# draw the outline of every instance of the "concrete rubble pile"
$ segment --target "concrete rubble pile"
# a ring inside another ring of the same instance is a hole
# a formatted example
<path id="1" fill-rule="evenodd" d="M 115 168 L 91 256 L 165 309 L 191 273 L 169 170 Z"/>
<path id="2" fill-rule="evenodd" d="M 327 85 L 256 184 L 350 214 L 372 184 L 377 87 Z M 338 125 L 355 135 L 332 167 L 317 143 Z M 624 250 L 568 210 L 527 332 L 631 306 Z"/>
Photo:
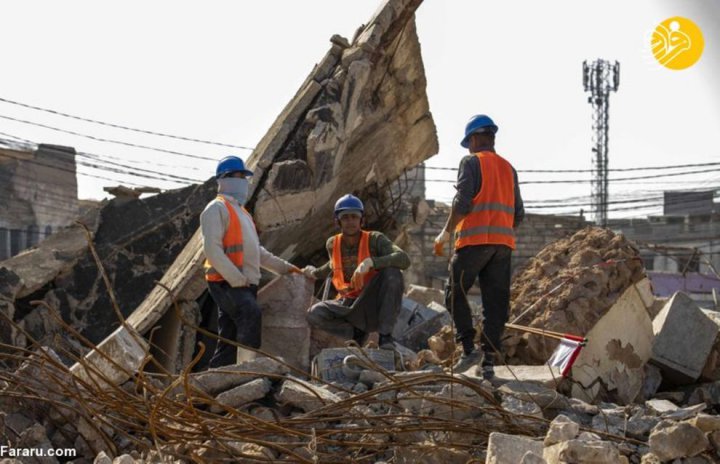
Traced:
<path id="1" fill-rule="evenodd" d="M 68 370 L 50 348 L 36 352 L 18 369 L 4 375 L 0 386 L 2 437 L 13 449 L 26 448 L 45 449 L 72 448 L 79 452 L 73 463 L 209 462 L 227 460 L 238 462 L 428 462 L 545 463 L 590 462 L 605 463 L 716 462 L 720 457 L 720 417 L 715 414 L 720 404 L 720 381 L 665 391 L 655 398 L 629 405 L 602 402 L 592 403 L 558 393 L 558 375 L 525 376 L 519 366 L 508 366 L 492 383 L 475 377 L 426 370 L 401 372 L 396 354 L 396 370 L 386 363 L 393 358 L 389 350 L 346 348 L 356 362 L 333 380 L 302 376 L 281 358 L 261 357 L 232 366 L 179 376 L 144 374 L 137 371 L 142 359 L 111 367 L 80 361 L 84 376 L 78 376 L 78 365 Z M 136 359 L 116 355 L 115 359 Z M 50 458 L 40 462 L 59 462 Z"/>
<path id="2" fill-rule="evenodd" d="M 200 271 L 202 252 L 197 226 L 199 213 L 215 193 L 214 180 L 143 200 L 113 201 L 86 219 L 93 246 L 88 248 L 84 229 L 78 225 L 52 237 L 36 248 L 0 264 L 0 334 L 6 368 L 0 374 L 0 436 L 11 449 L 75 449 L 74 463 L 190 462 L 549 463 L 695 463 L 720 462 L 720 318 L 680 293 L 667 300 L 654 299 L 637 249 L 621 235 L 590 227 L 545 248 L 513 278 L 510 323 L 588 338 L 567 378 L 546 364 L 558 341 L 508 329 L 503 347 L 504 359 L 491 382 L 450 368 L 458 351 L 441 290 L 410 286 L 393 332 L 396 350 L 351 346 L 310 332 L 304 313 L 314 301 L 314 286 L 301 275 L 264 279 L 257 299 L 263 311 L 263 346 L 255 359 L 203 372 L 199 338 L 205 284 Z M 333 230 L 332 208 L 335 198 L 350 191 L 369 195 L 369 219 L 382 216 L 382 195 L 371 195 L 437 151 L 435 128 L 429 112 L 414 13 L 421 0 L 387 0 L 351 41 L 335 35 L 330 49 L 258 145 L 247 163 L 255 172 L 250 201 L 265 247 L 298 264 L 315 261 Z M 103 271 L 119 303 L 116 307 L 104 285 Z M 16 462 L 60 462 L 55 458 L 37 457 Z"/>

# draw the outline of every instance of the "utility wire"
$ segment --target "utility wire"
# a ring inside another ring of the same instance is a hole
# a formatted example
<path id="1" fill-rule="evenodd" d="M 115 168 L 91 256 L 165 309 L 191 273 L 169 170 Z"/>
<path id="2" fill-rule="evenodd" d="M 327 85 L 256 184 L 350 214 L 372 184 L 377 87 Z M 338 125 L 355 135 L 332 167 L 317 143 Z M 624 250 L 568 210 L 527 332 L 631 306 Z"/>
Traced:
<path id="1" fill-rule="evenodd" d="M 701 163 L 677 165 L 663 166 L 637 167 L 608 169 L 609 172 L 645 171 L 648 170 L 661 170 L 685 168 L 720 166 L 720 162 L 714 162 L 712 163 Z M 541 169 L 537 170 L 532 169 L 522 170 L 517 169 L 517 173 L 593 173 L 597 171 L 593 169 L 549 169 L 545 170 Z M 425 166 L 425 169 L 432 170 L 436 170 L 457 171 L 457 168 Z"/>
<path id="2" fill-rule="evenodd" d="M 611 178 L 607 180 L 610 182 L 632 181 L 643 179 L 650 179 L 670 177 L 697 174 L 702 174 L 720 171 L 720 168 L 716 169 L 691 171 L 676 173 L 659 174 L 622 178 Z M 586 183 L 592 182 L 592 179 L 581 180 L 575 179 L 570 180 L 550 180 L 528 181 L 520 181 L 518 185 L 539 184 L 563 184 Z M 428 179 L 424 179 L 428 182 L 456 183 L 456 180 L 440 179 Z"/>
<path id="3" fill-rule="evenodd" d="M 126 172 L 111 168 L 105 168 L 96 164 L 85 162 L 81 160 L 76 160 L 77 164 L 102 170 L 124 174 L 136 177 L 144 177 L 149 179 L 162 180 L 170 182 L 174 179 L 183 183 L 201 183 L 206 180 L 185 177 L 167 173 L 167 171 L 157 171 L 145 169 L 138 167 L 103 159 L 106 158 L 119 159 L 119 158 L 106 155 L 99 155 L 91 153 L 81 152 L 76 152 L 76 156 L 86 158 L 113 166 L 127 169 L 130 171 Z M 18 139 L 31 144 L 38 145 L 37 143 L 29 140 L 16 137 Z M 32 162 L 38 160 L 24 160 L 21 158 L 10 157 L 20 160 Z M 14 137 L 13 135 L 0 132 L 0 134 L 7 136 Z M 54 168 L 54 165 L 44 165 L 47 167 Z M 144 172 L 152 175 L 146 175 L 138 174 Z"/>
<path id="4" fill-rule="evenodd" d="M 0 97 L 0 101 L 10 104 L 26 108 L 49 113 L 60 116 L 73 119 L 96 124 L 135 132 L 164 137 L 191 142 L 201 143 L 218 146 L 252 151 L 255 148 L 243 146 L 192 138 L 164 133 L 135 128 L 101 121 L 74 115 L 51 109 L 35 106 L 7 99 Z"/>
<path id="5" fill-rule="evenodd" d="M 43 124 L 4 115 L 0 115 L 0 118 L 47 129 L 59 132 L 86 138 L 101 142 L 118 144 L 130 147 L 155 151 L 175 155 L 196 159 L 208 160 L 213 161 L 217 161 L 217 159 L 198 155 L 194 155 L 186 153 L 154 147 L 137 144 L 111 139 L 107 139 L 64 129 L 59 128 Z"/>

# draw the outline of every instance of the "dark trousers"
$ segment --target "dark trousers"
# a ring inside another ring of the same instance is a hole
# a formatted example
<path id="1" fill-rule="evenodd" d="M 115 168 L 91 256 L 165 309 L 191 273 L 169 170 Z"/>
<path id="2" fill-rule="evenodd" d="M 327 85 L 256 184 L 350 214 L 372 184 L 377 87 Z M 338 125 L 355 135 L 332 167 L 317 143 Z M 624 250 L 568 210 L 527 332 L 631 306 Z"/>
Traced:
<path id="1" fill-rule="evenodd" d="M 326 300 L 313 305 L 308 312 L 307 319 L 310 325 L 338 336 L 347 339 L 353 338 L 354 328 L 366 333 L 376 331 L 386 336 L 391 334 L 401 308 L 404 285 L 402 273 L 397 268 L 386 268 L 379 271 L 369 282 L 357 299 Z"/>
<path id="2" fill-rule="evenodd" d="M 260 348 L 262 324 L 261 311 L 256 299 L 257 295 L 257 286 L 253 286 L 237 288 L 230 287 L 226 282 L 208 282 L 209 291 L 218 308 L 218 335 L 225 338 L 253 348 Z M 215 351 L 209 362 L 209 367 L 219 367 L 237 363 L 237 347 L 220 340 L 218 340 Z"/>
<path id="3" fill-rule="evenodd" d="M 511 249 L 503 245 L 473 245 L 461 248 L 456 251 L 450 262 L 450 284 L 446 287 L 445 298 L 446 306 L 453 316 L 456 328 L 456 339 L 463 343 L 464 348 L 473 347 L 472 342 L 476 332 L 473 326 L 471 312 L 466 295 L 477 278 L 479 282 L 482 298 L 484 320 L 481 341 L 481 349 L 488 355 L 500 350 L 501 339 L 509 312 L 511 265 Z"/>

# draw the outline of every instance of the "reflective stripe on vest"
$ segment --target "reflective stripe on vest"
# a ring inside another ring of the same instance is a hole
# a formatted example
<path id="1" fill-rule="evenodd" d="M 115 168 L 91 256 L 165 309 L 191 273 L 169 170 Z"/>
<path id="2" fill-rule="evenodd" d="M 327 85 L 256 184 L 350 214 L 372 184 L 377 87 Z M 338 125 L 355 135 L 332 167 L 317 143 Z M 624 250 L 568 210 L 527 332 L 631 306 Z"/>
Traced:
<path id="1" fill-rule="evenodd" d="M 458 223 L 455 230 L 456 234 L 455 249 L 471 245 L 500 244 L 515 249 L 515 241 L 513 228 L 515 208 L 515 182 L 512 167 L 509 162 L 493 152 L 480 152 L 475 154 L 480 163 L 482 182 L 481 189 L 473 199 L 473 205 L 469 214 Z"/>
<path id="2" fill-rule="evenodd" d="M 227 199 L 220 195 L 216 198 L 221 201 L 225 206 L 229 214 L 228 226 L 223 237 L 223 249 L 225 254 L 238 269 L 242 270 L 244 256 L 243 247 L 242 226 L 234 207 L 229 203 Z M 205 280 L 215 282 L 221 282 L 225 280 L 221 274 L 214 269 L 206 258 L 204 265 Z M 249 213 L 241 206 L 242 212 L 252 219 Z"/>
<path id="3" fill-rule="evenodd" d="M 333 273 L 332 282 L 338 293 L 339 297 L 356 298 L 360 294 L 362 290 L 378 271 L 372 270 L 365 274 L 363 281 L 363 287 L 358 289 L 350 289 L 350 282 L 345 281 L 342 262 L 342 251 L 341 253 L 342 234 L 337 234 L 334 239 L 332 257 L 332 269 Z M 358 250 L 356 267 L 365 259 L 370 257 L 369 240 L 370 233 L 362 230 Z"/>

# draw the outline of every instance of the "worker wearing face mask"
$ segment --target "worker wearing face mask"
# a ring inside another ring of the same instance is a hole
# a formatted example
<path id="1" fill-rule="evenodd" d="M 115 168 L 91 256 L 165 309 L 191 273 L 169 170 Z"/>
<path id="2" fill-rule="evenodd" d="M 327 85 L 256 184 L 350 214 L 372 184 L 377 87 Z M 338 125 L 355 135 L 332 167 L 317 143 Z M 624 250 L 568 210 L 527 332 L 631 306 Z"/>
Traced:
<path id="1" fill-rule="evenodd" d="M 298 268 L 267 251 L 260 244 L 253 219 L 244 206 L 248 200 L 249 183 L 248 178 L 254 174 L 245 168 L 244 162 L 239 157 L 229 156 L 219 162 L 216 172 L 219 195 L 206 206 L 200 217 L 203 246 L 206 258 L 204 270 L 209 292 L 218 307 L 218 332 L 220 337 L 234 341 L 252 348 L 259 348 L 261 344 L 261 312 L 256 300 L 261 266 L 278 274 L 291 272 L 300 273 Z M 210 367 L 218 367 L 236 363 L 237 351 L 234 345 L 218 340 L 215 351 L 209 363 Z M 253 357 L 248 353 L 243 353 L 248 357 Z"/>

